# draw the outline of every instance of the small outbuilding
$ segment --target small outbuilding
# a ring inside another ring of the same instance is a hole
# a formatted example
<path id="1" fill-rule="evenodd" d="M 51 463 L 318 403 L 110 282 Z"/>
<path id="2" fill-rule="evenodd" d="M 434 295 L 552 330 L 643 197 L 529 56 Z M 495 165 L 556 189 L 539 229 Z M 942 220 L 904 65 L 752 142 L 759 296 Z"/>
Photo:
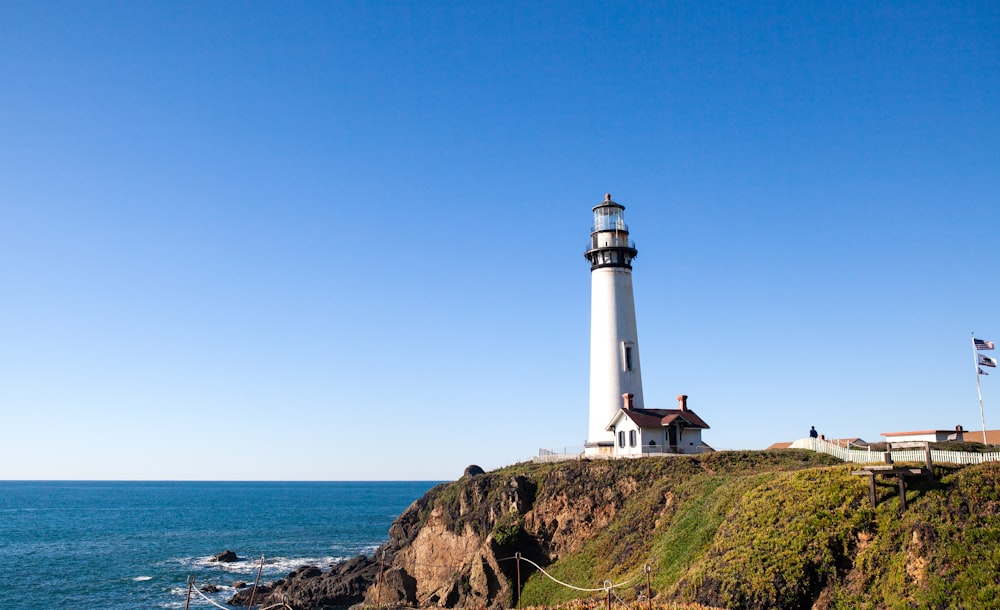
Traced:
<path id="1" fill-rule="evenodd" d="M 964 442 L 964 430 L 962 426 L 958 425 L 953 429 L 947 430 L 930 430 L 899 432 L 885 432 L 880 434 L 889 443 L 912 442 L 916 441 L 939 442 L 955 441 L 960 442 Z"/>
<path id="2" fill-rule="evenodd" d="M 687 395 L 678 395 L 678 409 L 639 409 L 633 407 L 631 394 L 624 394 L 623 405 L 608 424 L 606 430 L 613 433 L 615 441 L 613 455 L 619 457 L 637 457 L 645 455 L 666 454 L 692 454 L 713 450 L 702 442 L 701 431 L 710 428 L 708 424 L 687 407 Z"/>
<path id="3" fill-rule="evenodd" d="M 852 449 L 869 449 L 869 443 L 858 437 L 849 437 L 851 438 L 833 439 L 829 439 L 826 441 L 837 446 Z"/>

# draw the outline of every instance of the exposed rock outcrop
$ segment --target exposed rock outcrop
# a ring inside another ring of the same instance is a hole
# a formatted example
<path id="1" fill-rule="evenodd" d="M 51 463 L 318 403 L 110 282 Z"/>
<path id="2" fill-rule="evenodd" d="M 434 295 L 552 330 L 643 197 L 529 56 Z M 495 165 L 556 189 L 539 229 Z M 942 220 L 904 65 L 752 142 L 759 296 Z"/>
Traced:
<path id="1" fill-rule="evenodd" d="M 227 549 L 217 554 L 212 557 L 209 561 L 218 562 L 234 562 L 238 560 L 238 557 L 236 553 Z"/>
<path id="2" fill-rule="evenodd" d="M 390 528 L 389 541 L 377 550 L 373 558 L 359 557 L 323 573 L 317 567 L 302 568 L 258 591 L 256 600 L 265 605 L 278 602 L 284 597 L 296 607 L 320 609 L 343 607 L 359 602 L 374 605 L 393 605 L 496 608 L 510 608 L 516 599 L 516 564 L 511 559 L 515 552 L 544 566 L 579 547 L 582 542 L 612 522 L 628 496 L 643 483 L 634 476 L 620 477 L 613 462 L 597 462 L 546 469 L 539 478 L 499 471 L 477 474 L 470 472 L 454 483 L 438 486 L 408 508 Z M 247 606 L 250 590 L 239 591 L 228 603 Z M 522 577 L 530 574 L 528 565 L 522 565 Z"/>
<path id="3" fill-rule="evenodd" d="M 873 510 L 866 485 L 851 474 L 851 468 L 827 456 L 796 450 L 780 452 L 722 452 L 705 456 L 612 461 L 588 460 L 550 465 L 522 464 L 437 486 L 412 505 L 391 526 L 388 540 L 371 558 L 359 557 L 325 571 L 308 565 L 259 590 L 254 603 L 266 606 L 286 599 L 298 610 L 342 608 L 359 602 L 378 607 L 459 607 L 496 610 L 521 605 L 553 605 L 568 598 L 564 589 L 532 572 L 531 565 L 511 560 L 515 553 L 540 565 L 553 574 L 581 587 L 600 587 L 604 581 L 634 583 L 615 592 L 632 602 L 647 594 L 664 603 L 693 603 L 699 607 L 794 610 L 857 607 L 982 607 L 982 599 L 1000 599 L 995 542 L 1000 526 L 1000 463 L 966 467 L 936 467 L 937 480 L 915 480 L 908 487 L 907 512 L 900 517 L 894 497 L 885 496 Z M 248 605 L 250 588 L 234 595 L 230 603 Z"/>
<path id="4" fill-rule="evenodd" d="M 255 597 L 255 607 L 260 603 L 267 605 L 285 600 L 295 608 L 313 608 L 318 609 L 346 607 L 362 599 L 365 591 L 376 578 L 378 565 L 366 557 L 361 556 L 339 564 L 327 572 L 322 572 L 317 566 L 303 566 L 288 574 L 285 578 L 258 588 Z M 252 586 L 240 590 L 227 602 L 232 605 L 247 606 L 253 593 Z"/>

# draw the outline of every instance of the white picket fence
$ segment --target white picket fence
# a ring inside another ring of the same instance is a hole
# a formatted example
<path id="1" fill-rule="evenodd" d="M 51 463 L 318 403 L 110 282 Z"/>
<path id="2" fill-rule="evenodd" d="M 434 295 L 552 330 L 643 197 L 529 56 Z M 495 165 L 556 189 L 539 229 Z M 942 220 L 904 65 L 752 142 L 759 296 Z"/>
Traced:
<path id="1" fill-rule="evenodd" d="M 845 461 L 857 463 L 885 463 L 884 452 L 880 451 L 849 449 L 826 441 L 810 438 L 803 438 L 792 443 L 791 448 L 806 449 L 831 455 Z M 1000 461 L 1000 452 L 977 453 L 971 452 L 937 450 L 931 449 L 931 459 L 933 463 L 945 463 L 966 465 Z M 923 449 L 898 449 L 890 451 L 893 462 L 916 462 L 923 463 L 925 459 L 925 453 Z"/>

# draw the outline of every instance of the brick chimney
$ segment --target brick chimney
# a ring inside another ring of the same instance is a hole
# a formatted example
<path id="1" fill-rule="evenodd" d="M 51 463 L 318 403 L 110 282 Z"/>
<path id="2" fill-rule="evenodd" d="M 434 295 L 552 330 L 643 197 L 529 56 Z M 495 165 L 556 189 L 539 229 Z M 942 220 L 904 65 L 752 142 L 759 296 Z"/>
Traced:
<path id="1" fill-rule="evenodd" d="M 678 404 L 678 409 L 682 411 L 687 411 L 687 400 L 688 396 L 683 394 L 677 396 Z"/>
<path id="2" fill-rule="evenodd" d="M 630 393 L 622 393 L 623 405 L 623 410 L 630 410 L 633 408 L 633 404 L 634 394 Z"/>

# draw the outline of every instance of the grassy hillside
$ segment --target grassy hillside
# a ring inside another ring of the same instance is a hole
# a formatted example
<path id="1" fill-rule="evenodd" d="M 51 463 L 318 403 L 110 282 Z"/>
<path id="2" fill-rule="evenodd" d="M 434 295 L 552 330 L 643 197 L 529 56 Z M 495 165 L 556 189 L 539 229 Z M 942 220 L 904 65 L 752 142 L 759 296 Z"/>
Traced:
<path id="1" fill-rule="evenodd" d="M 700 457 L 516 466 L 489 474 L 496 477 L 518 476 L 536 486 L 537 507 L 561 493 L 565 503 L 580 505 L 580 526 L 587 532 L 570 552 L 562 552 L 546 569 L 555 579 L 584 588 L 597 588 L 606 580 L 618 583 L 638 577 L 636 584 L 616 591 L 627 602 L 645 591 L 647 564 L 655 600 L 731 608 L 1000 608 L 1000 587 L 995 583 L 1000 567 L 1000 466 L 937 467 L 937 480 L 912 480 L 907 493 L 908 511 L 901 517 L 894 482 L 879 483 L 880 504 L 873 510 L 868 499 L 866 479 L 849 475 L 852 467 L 809 451 L 725 452 Z M 528 578 L 521 591 L 521 605 L 555 605 L 579 598 L 602 596 L 567 588 L 536 572 Z M 618 507 L 609 524 L 587 531 L 586 514 L 595 510 L 594 498 Z M 546 549 L 546 531 L 518 532 L 519 522 L 507 520 L 515 542 Z M 487 522 L 480 514 L 477 525 Z"/>

